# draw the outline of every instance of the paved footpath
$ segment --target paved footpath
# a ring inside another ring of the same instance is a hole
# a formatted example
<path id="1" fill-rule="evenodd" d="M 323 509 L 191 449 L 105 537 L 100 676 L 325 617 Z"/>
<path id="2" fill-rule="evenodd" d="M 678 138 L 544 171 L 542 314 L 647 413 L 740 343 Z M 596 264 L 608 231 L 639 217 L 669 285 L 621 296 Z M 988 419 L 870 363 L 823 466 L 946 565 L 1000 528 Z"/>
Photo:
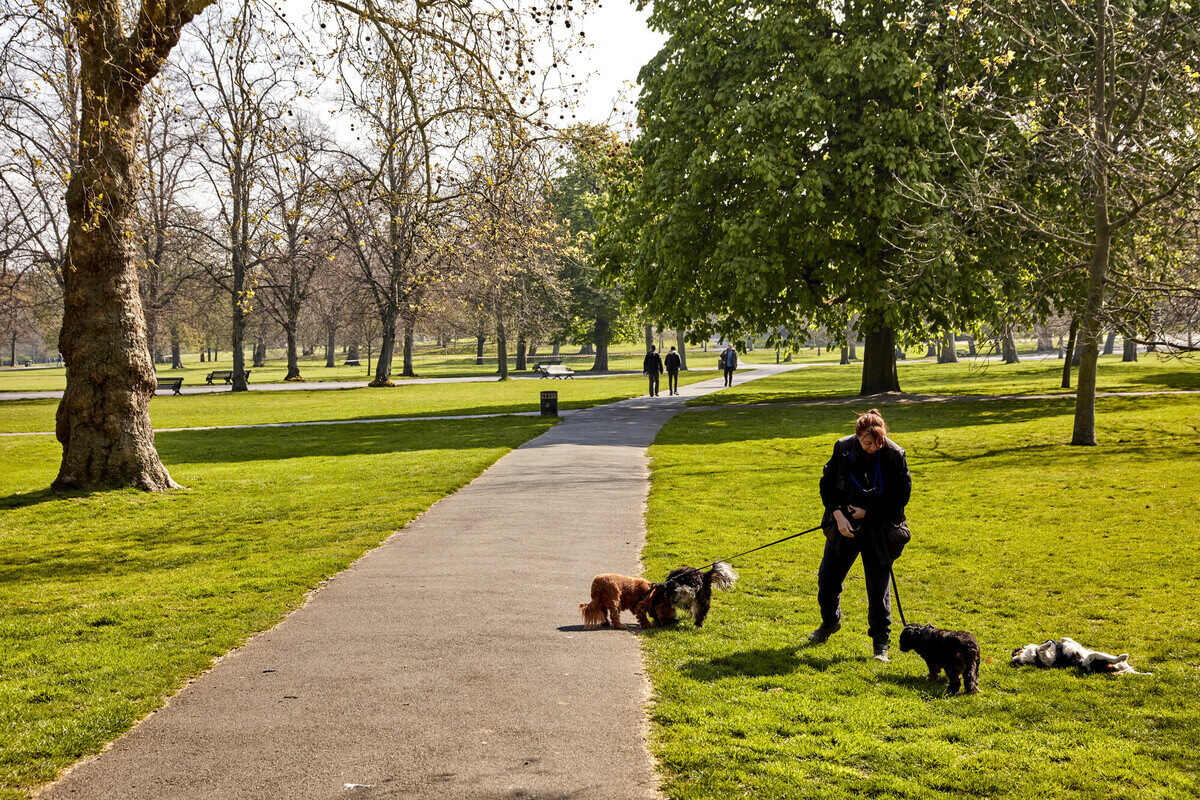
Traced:
<path id="1" fill-rule="evenodd" d="M 683 401 L 721 388 L 720 378 L 683 387 L 679 396 L 643 397 L 573 413 L 544 434 L 503 457 L 468 486 L 443 500 L 314 593 L 306 605 L 230 654 L 97 757 L 82 762 L 38 797 L 132 800 L 301 800 L 335 798 L 623 800 L 659 797 L 652 762 L 645 743 L 647 687 L 636 634 L 611 630 L 583 631 L 577 605 L 587 599 L 591 577 L 600 572 L 639 573 L 648 482 L 646 448 Z M 737 373 L 736 384 L 780 371 L 767 367 Z"/>

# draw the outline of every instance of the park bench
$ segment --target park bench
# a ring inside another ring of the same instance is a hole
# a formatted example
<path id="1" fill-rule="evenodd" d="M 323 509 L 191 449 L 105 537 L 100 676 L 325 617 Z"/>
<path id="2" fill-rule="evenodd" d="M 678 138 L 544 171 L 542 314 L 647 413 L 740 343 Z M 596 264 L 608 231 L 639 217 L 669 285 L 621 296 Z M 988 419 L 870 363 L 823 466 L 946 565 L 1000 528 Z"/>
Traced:
<path id="1" fill-rule="evenodd" d="M 558 379 L 565 378 L 572 378 L 575 372 L 568 367 L 558 364 L 538 364 L 537 367 L 541 374 L 541 378 L 554 378 Z"/>
<path id="2" fill-rule="evenodd" d="M 206 380 L 208 384 L 212 384 L 214 380 L 223 380 L 227 385 L 232 383 L 234 370 L 214 370 L 207 375 Z M 246 381 L 248 382 L 250 377 L 250 371 L 246 371 L 245 374 Z"/>
<path id="3" fill-rule="evenodd" d="M 535 363 L 530 369 L 537 371 L 542 371 L 545 367 L 553 365 L 562 365 L 562 359 L 547 359 Z"/>
<path id="4" fill-rule="evenodd" d="M 181 395 L 181 387 L 184 380 L 182 377 L 166 377 L 157 379 L 157 390 L 170 389 L 177 395 Z"/>

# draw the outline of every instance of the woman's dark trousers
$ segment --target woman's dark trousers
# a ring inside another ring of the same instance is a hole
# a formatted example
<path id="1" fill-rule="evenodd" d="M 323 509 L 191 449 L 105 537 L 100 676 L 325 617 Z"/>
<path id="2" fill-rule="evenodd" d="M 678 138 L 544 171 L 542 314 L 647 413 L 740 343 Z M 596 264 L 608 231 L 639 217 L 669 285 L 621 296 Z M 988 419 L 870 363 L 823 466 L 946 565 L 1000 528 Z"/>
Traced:
<path id="1" fill-rule="evenodd" d="M 822 627 L 834 628 L 841 622 L 840 599 L 845 578 L 856 558 L 861 554 L 865 576 L 868 601 L 868 633 L 874 643 L 888 643 L 890 638 L 891 615 L 890 610 L 890 563 L 881 563 L 869 538 L 871 533 L 863 526 L 852 539 L 842 536 L 834 527 L 832 535 L 827 534 L 825 549 L 818 576 L 818 600 L 822 617 Z"/>

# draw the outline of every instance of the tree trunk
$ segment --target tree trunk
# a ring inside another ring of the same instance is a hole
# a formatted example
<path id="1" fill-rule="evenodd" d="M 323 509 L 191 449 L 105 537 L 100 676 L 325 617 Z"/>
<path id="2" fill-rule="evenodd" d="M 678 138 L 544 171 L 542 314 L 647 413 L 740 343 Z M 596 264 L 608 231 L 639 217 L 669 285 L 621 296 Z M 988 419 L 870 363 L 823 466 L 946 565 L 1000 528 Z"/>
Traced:
<path id="1" fill-rule="evenodd" d="M 381 315 L 382 327 L 382 340 L 375 371 L 375 377 L 368 385 L 374 387 L 385 387 L 394 385 L 390 379 L 398 315 L 398 309 L 388 309 Z"/>
<path id="2" fill-rule="evenodd" d="M 681 371 L 685 371 L 688 369 L 687 364 L 686 349 L 685 332 L 682 330 L 678 330 L 676 338 L 677 348 L 680 359 L 680 367 Z"/>
<path id="3" fill-rule="evenodd" d="M 519 372 L 527 371 L 527 362 L 526 353 L 527 343 L 523 333 L 519 333 L 517 338 L 516 355 L 516 364 L 515 369 Z"/>
<path id="4" fill-rule="evenodd" d="M 649 352 L 650 348 L 655 345 L 653 325 L 650 323 L 645 323 L 645 351 Z"/>
<path id="5" fill-rule="evenodd" d="M 561 353 L 561 343 L 556 341 L 553 345 L 552 352 L 552 357 L 556 358 L 560 357 Z"/>
<path id="6" fill-rule="evenodd" d="M 942 345 L 942 351 L 938 358 L 938 363 L 944 364 L 951 363 L 958 363 L 955 338 L 952 331 L 948 331 L 945 335 Z"/>
<path id="7" fill-rule="evenodd" d="M 138 179 L 134 153 L 140 129 L 141 81 L 150 77 L 127 75 L 123 61 L 114 56 L 92 22 L 80 22 L 80 73 L 81 95 L 78 163 L 69 180 L 65 201 L 69 219 L 66 264 L 63 274 L 63 322 L 58 344 L 66 366 L 66 388 L 56 411 L 56 437 L 64 448 L 59 473 L 52 485 L 53 491 L 95 490 L 133 486 L 153 492 L 177 487 L 156 453 L 148 406 L 157 384 L 149 348 L 133 250 Z"/>
<path id="8" fill-rule="evenodd" d="M 538 343 L 535 341 L 530 341 L 528 346 L 527 355 L 529 359 L 535 358 L 537 353 Z"/>
<path id="9" fill-rule="evenodd" d="M 146 308 L 147 338 L 150 351 L 150 356 L 152 364 L 160 363 L 163 359 L 160 345 L 159 344 L 159 332 L 158 313 L 157 309 L 151 308 Z"/>
<path id="10" fill-rule="evenodd" d="M 1041 353 L 1048 352 L 1054 349 L 1053 339 L 1047 326 L 1043 324 L 1036 325 L 1037 345 L 1037 352 Z"/>
<path id="11" fill-rule="evenodd" d="M 1115 347 L 1115 341 L 1117 333 L 1115 329 L 1111 329 L 1106 339 L 1103 350 L 1103 355 L 1112 355 Z"/>
<path id="12" fill-rule="evenodd" d="M 487 336 L 480 334 L 476 336 L 476 365 L 482 365 L 484 362 L 484 348 Z"/>
<path id="13" fill-rule="evenodd" d="M 608 319 L 597 318 L 595 329 L 595 359 L 590 371 L 595 372 L 609 372 L 609 362 L 608 347 L 611 328 Z"/>
<path id="14" fill-rule="evenodd" d="M 10 344 L 10 366 L 16 367 L 15 354 L 15 348 L 17 337 L 15 330 L 11 333 Z"/>
<path id="15" fill-rule="evenodd" d="M 1137 343 L 1130 336 L 1126 335 L 1123 340 L 1123 353 L 1122 362 L 1136 362 L 1138 359 L 1138 354 Z"/>
<path id="16" fill-rule="evenodd" d="M 297 323 L 294 317 L 289 316 L 285 329 L 287 344 L 287 372 L 284 381 L 297 381 L 302 380 L 298 367 L 297 338 L 296 331 Z"/>
<path id="17" fill-rule="evenodd" d="M 592 355 L 596 353 L 593 343 L 587 342 L 582 345 L 578 355 Z M 598 319 L 596 324 L 598 331 L 601 325 L 601 320 Z M 607 329 L 607 321 L 603 324 Z"/>
<path id="18" fill-rule="evenodd" d="M 1062 373 L 1061 388 L 1067 389 L 1071 388 L 1071 374 L 1072 366 L 1078 363 L 1074 356 L 1075 352 L 1078 329 L 1079 326 L 1078 317 L 1072 319 L 1069 331 L 1068 339 L 1064 353 L 1064 363 Z"/>
<path id="19" fill-rule="evenodd" d="M 851 363 L 849 354 L 849 350 L 847 346 L 843 345 L 840 349 L 840 359 L 839 363 L 842 365 L 846 365 Z"/>
<path id="20" fill-rule="evenodd" d="M 925 358 L 936 358 L 938 354 L 937 344 L 935 340 L 929 340 L 926 355 L 925 353 Z"/>
<path id="21" fill-rule="evenodd" d="M 232 295 L 232 333 L 231 338 L 232 346 L 233 370 L 232 391 L 247 391 L 248 387 L 245 372 L 245 355 L 244 350 L 245 328 L 245 316 L 241 301 L 244 275 L 235 269 L 233 278 L 235 289 Z"/>
<path id="22" fill-rule="evenodd" d="M 497 318 L 497 347 L 498 369 L 499 381 L 509 380 L 508 369 L 507 341 L 505 327 L 502 318 Z"/>
<path id="23" fill-rule="evenodd" d="M 415 320 L 410 320 L 405 323 L 403 342 L 403 376 L 407 378 L 416 378 L 413 357 L 414 338 Z"/>
<path id="24" fill-rule="evenodd" d="M 1006 364 L 1015 364 L 1020 362 L 1011 328 L 1007 328 L 1003 333 L 1001 339 L 1002 362 Z"/>
<path id="25" fill-rule="evenodd" d="M 1112 234 L 1107 203 L 1108 189 L 1108 157 L 1111 145 L 1108 126 L 1109 110 L 1106 103 L 1108 61 L 1111 55 L 1108 39 L 1110 20 L 1108 0 L 1095 0 L 1095 25 L 1098 35 L 1094 48 L 1092 81 L 1095 148 L 1091 154 L 1093 161 L 1092 173 L 1094 210 L 1093 233 L 1095 243 L 1089 268 L 1088 292 L 1080 324 L 1079 342 L 1080 356 L 1072 445 L 1094 446 L 1096 442 L 1095 429 L 1095 401 L 1104 289 L 1109 263 Z"/>
<path id="26" fill-rule="evenodd" d="M 200 360 L 201 364 L 206 362 L 207 348 L 202 348 L 200 351 Z"/>
<path id="27" fill-rule="evenodd" d="M 325 368 L 333 368 L 336 366 L 335 359 L 335 350 L 336 346 L 335 335 L 335 329 L 332 325 L 326 326 L 326 349 Z"/>
<path id="28" fill-rule="evenodd" d="M 171 350 L 171 369 L 183 369 L 181 353 L 181 344 L 177 326 L 172 325 L 170 328 Z"/>
<path id="29" fill-rule="evenodd" d="M 252 350 L 253 368 L 263 368 L 265 364 L 267 348 L 265 338 L 260 335 L 257 339 L 256 343 Z"/>
<path id="30" fill-rule="evenodd" d="M 974 336 L 967 336 L 968 348 L 968 357 L 975 357 L 977 353 L 976 345 Z"/>
<path id="31" fill-rule="evenodd" d="M 900 387 L 896 365 L 896 340 L 894 328 L 882 326 L 877 329 L 873 327 L 865 332 L 865 340 L 863 366 L 860 395 L 870 395 L 887 392 L 900 392 Z"/>

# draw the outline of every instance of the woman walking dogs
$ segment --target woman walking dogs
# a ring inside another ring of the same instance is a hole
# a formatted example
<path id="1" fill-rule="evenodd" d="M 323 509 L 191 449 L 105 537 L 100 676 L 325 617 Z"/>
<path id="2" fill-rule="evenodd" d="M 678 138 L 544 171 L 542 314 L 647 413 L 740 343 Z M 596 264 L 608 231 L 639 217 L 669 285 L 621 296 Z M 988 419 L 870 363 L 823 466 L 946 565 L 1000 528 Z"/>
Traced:
<path id="1" fill-rule="evenodd" d="M 818 577 L 818 599 L 823 623 L 809 636 L 810 643 L 821 644 L 840 628 L 840 598 L 844 580 L 855 559 L 861 553 L 868 598 L 868 633 L 872 640 L 875 659 L 887 662 L 891 623 L 890 602 L 891 566 L 910 536 L 904 511 L 911 492 L 911 481 L 904 450 L 887 437 L 887 425 L 878 411 L 873 409 L 858 416 L 854 435 L 839 439 L 820 479 L 820 493 L 825 509 L 823 521 L 826 543 Z"/>

